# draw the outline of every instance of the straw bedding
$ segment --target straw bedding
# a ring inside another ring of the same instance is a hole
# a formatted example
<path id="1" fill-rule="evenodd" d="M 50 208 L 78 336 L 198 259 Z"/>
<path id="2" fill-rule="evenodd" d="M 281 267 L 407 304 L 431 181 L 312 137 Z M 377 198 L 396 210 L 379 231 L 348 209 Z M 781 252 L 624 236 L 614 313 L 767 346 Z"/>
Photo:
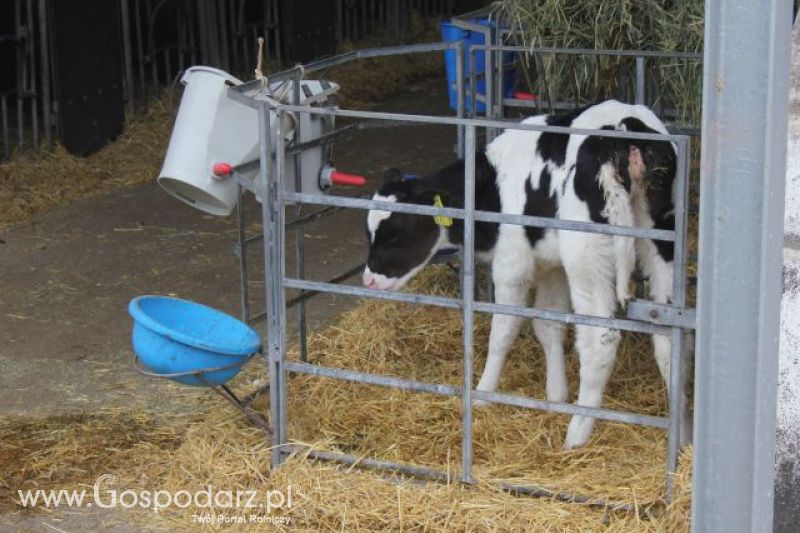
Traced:
<path id="1" fill-rule="evenodd" d="M 15 507 L 11 499 L 18 488 L 89 487 L 101 473 L 115 473 L 118 489 L 201 490 L 209 485 L 222 490 L 256 490 L 264 498 L 268 490 L 285 490 L 291 483 L 296 490 L 293 508 L 275 512 L 292 519 L 289 527 L 316 530 L 373 529 L 537 530 L 541 529 L 682 530 L 688 528 L 691 454 L 684 454 L 669 525 L 658 502 L 662 493 L 666 439 L 662 431 L 600 421 L 588 448 L 566 452 L 560 449 L 568 417 L 506 407 L 487 407 L 477 410 L 474 427 L 476 486 L 399 479 L 294 457 L 276 473 L 269 470 L 269 442 L 225 403 L 201 401 L 195 418 L 166 414 L 113 412 L 89 416 L 0 421 L 0 477 L 3 481 L 3 508 Z M 460 454 L 459 401 L 305 376 L 293 376 L 289 384 L 290 438 L 297 443 L 313 443 L 313 447 L 438 467 L 456 473 Z M 460 382 L 460 318 L 456 312 L 367 300 L 309 339 L 311 361 L 326 365 L 452 384 Z M 604 404 L 610 407 L 654 414 L 666 412 L 665 394 L 645 337 L 626 337 Z M 510 355 L 500 390 L 542 397 L 544 368 L 541 353 L 528 326 Z M 490 483 L 498 478 L 638 505 L 639 514 L 505 494 Z M 121 520 L 170 527 L 194 527 L 191 515 L 205 509 L 172 509 L 160 512 L 123 513 Z M 411 289 L 434 294 L 455 295 L 458 281 L 448 268 L 434 267 L 424 271 Z M 476 325 L 476 375 L 483 367 L 489 318 L 479 316 Z M 263 378 L 263 365 L 252 363 L 234 385 L 240 393 L 250 392 L 255 378 Z M 572 356 L 569 369 L 574 399 L 577 366 Z M 259 397 L 255 406 L 267 413 L 267 397 Z M 224 514 L 252 513 L 227 509 Z"/>

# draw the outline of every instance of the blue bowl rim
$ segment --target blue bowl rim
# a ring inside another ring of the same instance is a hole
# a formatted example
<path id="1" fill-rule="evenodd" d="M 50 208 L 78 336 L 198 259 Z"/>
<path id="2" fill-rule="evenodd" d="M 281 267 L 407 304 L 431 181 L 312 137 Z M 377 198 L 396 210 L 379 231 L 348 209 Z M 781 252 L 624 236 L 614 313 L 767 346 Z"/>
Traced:
<path id="1" fill-rule="evenodd" d="M 219 310 L 206 305 L 188 300 L 166 296 L 156 295 L 142 295 L 131 300 L 128 307 L 129 313 L 135 321 L 155 332 L 177 342 L 197 348 L 226 355 L 236 355 L 247 356 L 259 351 L 262 345 L 261 339 L 255 330 L 240 320 Z M 253 340 L 240 349 L 233 349 L 227 345 L 201 340 L 170 328 L 152 318 L 142 309 L 140 302 L 151 299 L 168 300 L 183 302 L 193 306 L 205 308 L 215 314 L 223 315 L 238 322 L 252 334 Z"/>

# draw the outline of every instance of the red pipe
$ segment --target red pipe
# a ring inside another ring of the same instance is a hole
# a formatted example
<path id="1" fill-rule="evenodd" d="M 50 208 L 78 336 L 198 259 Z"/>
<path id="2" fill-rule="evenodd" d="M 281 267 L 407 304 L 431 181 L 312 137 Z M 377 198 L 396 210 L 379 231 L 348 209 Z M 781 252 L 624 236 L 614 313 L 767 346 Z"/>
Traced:
<path id="1" fill-rule="evenodd" d="M 513 95 L 515 99 L 522 100 L 531 101 L 535 101 L 539 99 L 539 96 L 534 94 L 520 91 L 516 91 Z"/>
<path id="2" fill-rule="evenodd" d="M 362 176 L 342 172 L 334 170 L 330 175 L 330 180 L 332 184 L 339 185 L 346 185 L 362 187 L 366 185 L 366 179 Z"/>

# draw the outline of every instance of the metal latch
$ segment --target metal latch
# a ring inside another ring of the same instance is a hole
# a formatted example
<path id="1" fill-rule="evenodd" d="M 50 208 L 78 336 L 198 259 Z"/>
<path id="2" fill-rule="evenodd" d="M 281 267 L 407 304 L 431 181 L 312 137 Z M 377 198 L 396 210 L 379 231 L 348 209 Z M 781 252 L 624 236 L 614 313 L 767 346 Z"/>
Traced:
<path id="1" fill-rule="evenodd" d="M 627 318 L 659 325 L 666 326 L 679 327 L 687 329 L 696 329 L 696 313 L 695 309 L 689 308 L 680 308 L 665 304 L 661 304 L 646 300 L 637 299 L 630 302 L 627 307 Z"/>

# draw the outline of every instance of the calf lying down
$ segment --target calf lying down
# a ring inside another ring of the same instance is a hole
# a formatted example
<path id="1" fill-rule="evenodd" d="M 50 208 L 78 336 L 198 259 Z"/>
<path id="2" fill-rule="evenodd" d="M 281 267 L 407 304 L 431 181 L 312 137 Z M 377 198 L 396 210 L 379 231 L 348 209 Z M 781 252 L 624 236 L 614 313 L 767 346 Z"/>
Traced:
<path id="1" fill-rule="evenodd" d="M 673 143 L 513 130 L 507 130 L 488 145 L 485 154 L 476 154 L 476 209 L 488 211 L 648 228 L 674 229 L 673 201 L 676 155 Z M 491 264 L 496 303 L 526 306 L 529 290 L 535 286 L 535 307 L 612 318 L 618 304 L 626 305 L 629 283 L 636 261 L 649 280 L 650 296 L 655 302 L 666 303 L 671 299 L 673 243 L 569 231 L 477 222 L 475 232 L 476 257 Z M 441 249 L 459 247 L 463 239 L 463 222 L 455 220 L 451 226 L 439 225 L 432 217 L 371 210 L 366 217 L 370 251 L 362 282 L 368 287 L 398 291 Z M 575 345 L 580 358 L 579 405 L 599 407 L 616 355 L 621 333 L 613 329 L 577 325 Z M 377 200 L 454 207 L 464 207 L 464 165 L 461 161 L 429 177 L 407 181 L 395 170 L 373 198 Z M 656 133 L 667 133 L 662 123 L 648 108 L 609 101 L 566 114 L 529 117 L 523 123 Z M 533 319 L 534 332 L 545 353 L 547 366 L 546 399 L 562 403 L 569 399 L 564 357 L 565 323 Z M 477 390 L 496 391 L 508 352 L 520 329 L 522 317 L 497 314 L 492 319 L 487 361 Z M 570 448 L 586 445 L 593 429 L 594 418 L 575 415 L 570 422 L 564 446 Z M 663 336 L 653 336 L 654 354 L 663 379 L 669 380 L 670 340 Z M 682 428 L 682 437 L 689 438 L 687 428 Z"/>

